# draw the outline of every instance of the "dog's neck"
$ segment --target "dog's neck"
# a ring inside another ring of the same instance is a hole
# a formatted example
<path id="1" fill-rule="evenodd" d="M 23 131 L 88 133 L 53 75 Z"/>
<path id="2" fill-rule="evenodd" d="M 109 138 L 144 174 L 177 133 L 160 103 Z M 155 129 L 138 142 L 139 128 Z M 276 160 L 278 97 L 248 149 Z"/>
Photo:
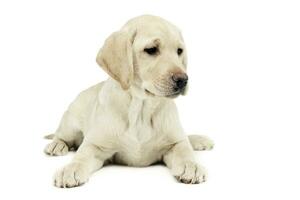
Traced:
<path id="1" fill-rule="evenodd" d="M 152 96 L 146 93 L 145 90 L 137 86 L 133 85 L 132 85 L 128 91 L 131 97 L 131 101 L 130 105 L 136 107 L 137 105 L 141 107 L 142 108 L 146 106 L 152 109 L 150 113 L 154 112 L 156 109 L 167 101 L 169 101 L 172 99 L 169 99 L 161 97 Z"/>
<path id="2" fill-rule="evenodd" d="M 145 90 L 134 84 L 133 83 L 129 89 L 129 92 L 132 97 L 138 98 L 143 100 L 150 99 L 158 100 L 160 99 L 155 99 L 151 96 L 145 92 Z"/>

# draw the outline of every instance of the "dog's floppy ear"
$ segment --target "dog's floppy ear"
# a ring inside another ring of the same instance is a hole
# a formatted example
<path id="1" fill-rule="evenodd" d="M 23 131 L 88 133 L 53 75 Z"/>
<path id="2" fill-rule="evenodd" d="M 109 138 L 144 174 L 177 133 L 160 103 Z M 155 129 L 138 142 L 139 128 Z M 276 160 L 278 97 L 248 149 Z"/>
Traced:
<path id="1" fill-rule="evenodd" d="M 103 46 L 98 53 L 96 61 L 111 77 L 120 83 L 123 89 L 127 90 L 130 86 L 134 74 L 133 69 L 133 57 L 132 46 L 135 35 L 135 33 L 131 33 L 131 34 L 127 31 L 118 31 L 111 34 L 105 42 Z"/>

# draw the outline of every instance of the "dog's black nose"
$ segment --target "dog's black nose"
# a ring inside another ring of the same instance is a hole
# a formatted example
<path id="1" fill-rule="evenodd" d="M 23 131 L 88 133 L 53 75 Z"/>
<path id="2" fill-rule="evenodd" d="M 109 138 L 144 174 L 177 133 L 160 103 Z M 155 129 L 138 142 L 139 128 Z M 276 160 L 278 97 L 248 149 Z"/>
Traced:
<path id="1" fill-rule="evenodd" d="M 172 79 L 175 83 L 176 88 L 174 89 L 181 90 L 179 89 L 184 89 L 187 84 L 188 78 L 187 74 L 183 73 L 178 73 L 173 75 L 172 74 Z"/>

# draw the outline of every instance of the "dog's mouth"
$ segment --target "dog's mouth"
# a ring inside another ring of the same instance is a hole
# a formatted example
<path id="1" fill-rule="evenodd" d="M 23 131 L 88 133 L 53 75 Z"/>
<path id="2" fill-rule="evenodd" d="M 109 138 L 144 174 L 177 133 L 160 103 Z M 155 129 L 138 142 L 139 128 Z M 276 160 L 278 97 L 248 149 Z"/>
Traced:
<path id="1" fill-rule="evenodd" d="M 151 96 L 157 96 L 155 94 L 146 89 L 145 88 L 145 93 Z"/>

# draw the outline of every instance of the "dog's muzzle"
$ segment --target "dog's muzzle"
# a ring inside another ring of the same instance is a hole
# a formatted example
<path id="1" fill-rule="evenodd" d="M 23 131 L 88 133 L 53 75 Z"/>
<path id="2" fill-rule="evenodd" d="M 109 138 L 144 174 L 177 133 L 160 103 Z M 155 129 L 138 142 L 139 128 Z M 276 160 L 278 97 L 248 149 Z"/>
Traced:
<path id="1" fill-rule="evenodd" d="M 174 92 L 178 92 L 179 93 L 184 90 L 186 86 L 188 81 L 188 77 L 186 73 L 178 73 L 171 76 L 172 80 L 174 83 L 173 87 L 174 91 Z"/>

